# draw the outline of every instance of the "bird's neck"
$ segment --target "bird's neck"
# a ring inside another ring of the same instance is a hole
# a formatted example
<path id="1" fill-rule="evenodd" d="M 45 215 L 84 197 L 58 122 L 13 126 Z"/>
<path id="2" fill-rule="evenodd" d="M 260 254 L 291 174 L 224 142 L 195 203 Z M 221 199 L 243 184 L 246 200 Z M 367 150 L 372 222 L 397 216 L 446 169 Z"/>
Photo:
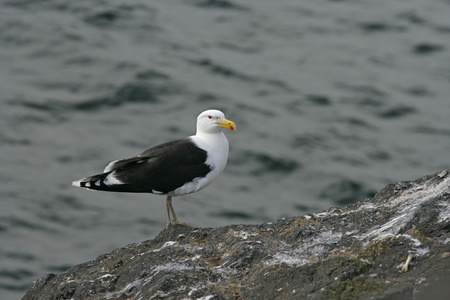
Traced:
<path id="1" fill-rule="evenodd" d="M 219 140 L 225 138 L 225 136 L 222 130 L 221 131 L 213 132 L 197 132 L 195 136 L 196 136 L 206 141 L 210 140 L 212 141 Z"/>
<path id="2" fill-rule="evenodd" d="M 195 139 L 199 140 L 199 142 L 209 149 L 213 149 L 218 152 L 220 153 L 224 152 L 228 153 L 228 141 L 226 138 L 225 134 L 221 131 L 220 132 L 210 133 L 198 133 L 195 135 Z"/>
<path id="3" fill-rule="evenodd" d="M 204 133 L 196 134 L 194 138 L 197 145 L 209 152 L 208 157 L 206 164 L 213 165 L 215 169 L 214 172 L 219 173 L 224 169 L 227 162 L 229 149 L 229 144 L 224 133 L 222 132 L 218 132 L 214 133 Z"/>

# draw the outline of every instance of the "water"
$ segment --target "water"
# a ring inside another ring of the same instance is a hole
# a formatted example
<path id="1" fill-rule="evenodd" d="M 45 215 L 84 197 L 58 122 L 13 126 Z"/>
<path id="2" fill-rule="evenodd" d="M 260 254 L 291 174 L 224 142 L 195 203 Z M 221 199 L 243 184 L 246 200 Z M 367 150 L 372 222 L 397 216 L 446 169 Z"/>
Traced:
<path id="1" fill-rule="evenodd" d="M 388 183 L 418 178 L 450 167 L 450 26 L 448 1 L 308 1 L 94 1 L 16 1 L 1 1 L 0 34 L 0 161 L 1 199 L 0 222 L 0 292 L 2 299 L 20 299 L 35 279 L 48 273 L 56 273 L 129 243 L 151 239 L 166 225 L 164 199 L 160 196 L 92 192 L 70 186 L 73 180 L 101 171 L 109 161 L 134 155 L 153 145 L 194 134 L 197 113 L 209 108 L 218 108 L 237 124 L 237 132 L 226 132 L 231 146 L 228 166 L 215 183 L 199 193 L 174 199 L 174 206 L 180 219 L 195 226 L 212 227 L 238 223 L 259 223 L 354 202 L 372 195 Z"/>

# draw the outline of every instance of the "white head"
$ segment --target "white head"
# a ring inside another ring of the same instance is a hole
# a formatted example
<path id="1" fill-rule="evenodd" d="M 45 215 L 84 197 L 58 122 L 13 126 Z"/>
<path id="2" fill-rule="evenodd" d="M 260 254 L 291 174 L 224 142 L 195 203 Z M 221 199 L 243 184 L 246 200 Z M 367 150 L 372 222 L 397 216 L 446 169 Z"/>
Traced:
<path id="1" fill-rule="evenodd" d="M 203 112 L 198 116 L 197 121 L 197 134 L 202 133 L 214 133 L 221 132 L 225 128 L 229 128 L 231 131 L 236 129 L 235 123 L 231 121 L 226 119 L 224 115 L 221 111 L 212 109 L 213 110 L 207 110 Z"/>

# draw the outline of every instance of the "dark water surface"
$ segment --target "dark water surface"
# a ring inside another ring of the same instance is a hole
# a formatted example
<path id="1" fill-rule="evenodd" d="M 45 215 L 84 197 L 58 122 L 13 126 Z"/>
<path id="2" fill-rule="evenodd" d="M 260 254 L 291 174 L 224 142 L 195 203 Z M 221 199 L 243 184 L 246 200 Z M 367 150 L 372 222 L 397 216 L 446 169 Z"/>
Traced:
<path id="1" fill-rule="evenodd" d="M 158 196 L 91 192 L 70 186 L 73 180 L 99 172 L 112 160 L 134 155 L 153 145 L 194 134 L 197 114 L 208 108 L 219 108 L 237 124 L 237 132 L 226 132 L 231 146 L 228 166 L 216 182 L 199 193 L 174 199 L 174 205 L 181 220 L 199 227 L 213 227 L 239 223 L 259 223 L 354 202 L 372 195 L 388 183 L 412 179 L 450 167 L 450 4 L 448 0 L 386 1 L 196 1 L 192 0 L 162 1 L 16 1 L 0 1 L 0 164 L 0 291 L 1 299 L 19 299 L 37 277 L 61 271 L 128 243 L 151 239 L 165 226 L 164 198 Z"/>

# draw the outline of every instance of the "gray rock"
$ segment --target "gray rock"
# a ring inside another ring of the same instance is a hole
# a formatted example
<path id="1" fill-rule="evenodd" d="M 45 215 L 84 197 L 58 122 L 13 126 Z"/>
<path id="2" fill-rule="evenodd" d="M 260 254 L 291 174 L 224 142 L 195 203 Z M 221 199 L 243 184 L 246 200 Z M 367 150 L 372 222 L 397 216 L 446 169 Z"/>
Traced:
<path id="1" fill-rule="evenodd" d="M 373 198 L 343 207 L 257 225 L 233 225 L 220 228 L 191 228 L 183 226 L 173 226 L 163 230 L 155 239 L 134 244 L 116 250 L 56 275 L 51 274 L 37 280 L 23 299 L 235 299 L 445 299 L 450 293 L 450 171 L 445 171 L 413 181 L 388 185 Z M 408 257 L 410 261 L 406 270 L 405 266 Z"/>

